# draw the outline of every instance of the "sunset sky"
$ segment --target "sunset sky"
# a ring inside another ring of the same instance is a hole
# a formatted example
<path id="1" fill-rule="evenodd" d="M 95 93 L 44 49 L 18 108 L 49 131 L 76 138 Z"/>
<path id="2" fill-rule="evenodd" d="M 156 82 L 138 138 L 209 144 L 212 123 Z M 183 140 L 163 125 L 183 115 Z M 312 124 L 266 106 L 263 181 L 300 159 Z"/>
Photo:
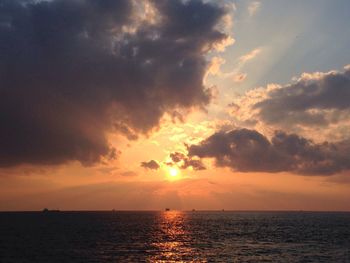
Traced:
<path id="1" fill-rule="evenodd" d="M 267 0 L 261 1 L 233 0 L 0 0 L 0 210 L 40 210 L 44 208 L 67 210 L 158 210 L 167 207 L 174 209 L 277 210 L 350 210 L 350 0 L 311 0 L 307 1 Z"/>

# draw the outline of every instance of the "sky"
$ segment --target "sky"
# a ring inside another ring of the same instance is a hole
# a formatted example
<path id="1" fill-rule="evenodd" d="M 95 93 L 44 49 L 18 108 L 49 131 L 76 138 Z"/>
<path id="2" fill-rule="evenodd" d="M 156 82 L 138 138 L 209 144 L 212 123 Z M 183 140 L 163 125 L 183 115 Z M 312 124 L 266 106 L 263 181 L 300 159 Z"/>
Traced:
<path id="1" fill-rule="evenodd" d="M 181 210 L 289 210 L 350 211 L 350 72 L 350 20 L 348 13 L 350 2 L 346 0 L 329 1 L 325 0 L 296 1 L 276 0 L 253 1 L 245 0 L 134 0 L 0 0 L 0 211 L 53 209 L 70 210 L 159 210 L 168 207 Z"/>

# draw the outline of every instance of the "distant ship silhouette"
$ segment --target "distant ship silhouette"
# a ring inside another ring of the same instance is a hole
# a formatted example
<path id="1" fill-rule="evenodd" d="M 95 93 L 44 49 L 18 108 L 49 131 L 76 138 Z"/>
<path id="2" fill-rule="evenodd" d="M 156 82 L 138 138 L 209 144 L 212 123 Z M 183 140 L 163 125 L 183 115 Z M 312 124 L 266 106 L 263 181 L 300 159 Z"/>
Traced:
<path id="1" fill-rule="evenodd" d="M 165 208 L 165 211 L 170 211 L 170 208 Z"/>
<path id="2" fill-rule="evenodd" d="M 57 213 L 61 211 L 56 209 L 57 210 L 49 210 L 48 208 L 44 208 L 42 211 L 44 213 Z"/>

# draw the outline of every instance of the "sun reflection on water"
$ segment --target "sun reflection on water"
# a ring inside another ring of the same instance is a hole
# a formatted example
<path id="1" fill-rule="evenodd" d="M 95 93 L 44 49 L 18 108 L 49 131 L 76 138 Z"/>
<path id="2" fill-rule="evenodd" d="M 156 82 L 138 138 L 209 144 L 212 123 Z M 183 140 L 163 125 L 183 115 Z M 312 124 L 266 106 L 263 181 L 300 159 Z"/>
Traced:
<path id="1" fill-rule="evenodd" d="M 152 244 L 157 249 L 158 253 L 150 258 L 150 262 L 202 262 L 195 259 L 195 252 L 191 245 L 191 241 L 192 236 L 189 229 L 188 220 L 185 212 L 179 211 L 166 211 L 161 214 L 159 222 L 159 235 L 156 242 Z"/>

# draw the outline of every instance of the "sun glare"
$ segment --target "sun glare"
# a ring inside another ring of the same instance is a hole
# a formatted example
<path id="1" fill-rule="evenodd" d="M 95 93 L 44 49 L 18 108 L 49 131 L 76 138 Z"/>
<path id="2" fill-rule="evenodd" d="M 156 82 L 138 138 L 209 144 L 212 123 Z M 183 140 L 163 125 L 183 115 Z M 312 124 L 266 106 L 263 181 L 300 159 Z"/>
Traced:
<path id="1" fill-rule="evenodd" d="M 176 168 L 173 167 L 169 168 L 169 175 L 172 177 L 177 177 L 179 174 L 179 170 Z"/>

